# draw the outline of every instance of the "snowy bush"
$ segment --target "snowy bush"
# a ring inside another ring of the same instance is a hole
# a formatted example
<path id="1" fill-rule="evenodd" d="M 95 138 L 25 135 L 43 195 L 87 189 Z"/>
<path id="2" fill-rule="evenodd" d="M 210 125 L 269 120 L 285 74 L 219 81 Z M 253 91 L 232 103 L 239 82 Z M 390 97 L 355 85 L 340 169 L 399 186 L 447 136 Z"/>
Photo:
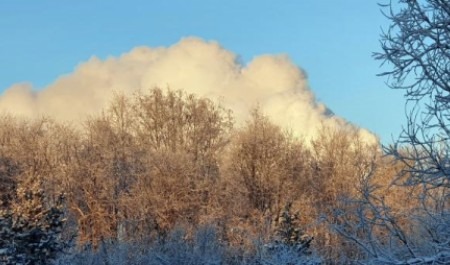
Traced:
<path id="1" fill-rule="evenodd" d="M 85 246 L 82 250 L 74 249 L 70 252 L 62 255 L 52 264 L 56 265 L 125 265 L 144 264 L 139 262 L 141 258 L 141 247 L 139 244 L 133 245 L 125 242 L 119 243 L 107 243 L 105 242 L 100 245 L 99 249 L 94 249 L 90 246 Z"/>
<path id="2" fill-rule="evenodd" d="M 111 243 L 103 242 L 97 250 L 89 247 L 79 250 L 74 249 L 72 253 L 63 255 L 53 264 L 58 265 L 158 265 L 270 265 L 311 265 L 320 264 L 320 259 L 311 255 L 306 255 L 295 246 L 285 244 L 280 242 L 271 244 L 255 243 L 253 252 L 245 249 L 238 249 L 228 246 L 217 238 L 215 229 L 211 227 L 203 227 L 198 230 L 194 236 L 189 236 L 184 229 L 174 229 L 168 236 L 148 245 L 140 243 L 128 243 L 124 242 L 118 243 Z"/>
<path id="3" fill-rule="evenodd" d="M 65 248 L 65 244 L 61 238 L 62 227 L 64 223 L 64 215 L 62 198 L 54 205 L 47 207 L 45 203 L 44 193 L 40 186 L 38 181 L 35 181 L 25 188 L 19 187 L 16 193 L 16 199 L 4 209 L 0 209 L 0 264 L 33 264 L 33 265 L 46 264 Z"/>

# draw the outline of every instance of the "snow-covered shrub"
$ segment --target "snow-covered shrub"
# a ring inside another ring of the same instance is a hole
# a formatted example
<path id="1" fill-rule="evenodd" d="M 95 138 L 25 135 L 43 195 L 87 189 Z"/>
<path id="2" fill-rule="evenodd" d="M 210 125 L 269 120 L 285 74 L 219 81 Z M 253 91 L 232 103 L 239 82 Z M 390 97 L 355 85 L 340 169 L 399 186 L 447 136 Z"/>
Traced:
<path id="1" fill-rule="evenodd" d="M 281 242 L 271 243 L 267 244 L 256 242 L 253 249 L 243 249 L 232 247 L 219 240 L 213 227 L 207 226 L 198 229 L 194 236 L 190 235 L 184 230 L 179 228 L 172 231 L 164 238 L 150 244 L 146 244 L 137 242 L 129 242 L 111 243 L 103 242 L 96 251 L 91 247 L 86 247 L 83 249 L 73 249 L 73 253 L 67 253 L 61 256 L 54 264 L 57 265 L 316 265 L 321 264 L 321 259 L 311 254 L 306 255 L 304 251 L 299 251 L 298 246 L 286 244 Z"/>
<path id="2" fill-rule="evenodd" d="M 277 221 L 275 237 L 272 242 L 256 242 L 255 245 L 256 252 L 251 257 L 248 262 L 248 264 L 268 265 L 272 264 L 283 265 L 299 265 L 320 264 L 320 259 L 312 254 L 311 245 L 313 238 L 304 233 L 299 222 L 299 214 L 292 212 L 292 203 L 287 203 L 279 216 Z"/>
<path id="3" fill-rule="evenodd" d="M 53 264 L 56 265 L 129 265 L 146 264 L 138 262 L 142 259 L 142 245 L 138 244 L 132 244 L 124 242 L 116 243 L 111 243 L 103 242 L 98 249 L 95 249 L 90 246 L 86 246 L 80 250 L 75 248 L 70 252 L 65 253 L 58 258 Z"/>
<path id="4" fill-rule="evenodd" d="M 224 264 L 224 247 L 218 242 L 214 228 L 210 227 L 205 227 L 199 229 L 192 240 L 187 240 L 187 235 L 185 231 L 181 229 L 176 229 L 169 235 L 167 239 L 157 243 L 154 245 L 149 253 L 143 257 L 143 264 L 154 265 L 166 265 L 170 264 L 189 265 L 217 265 Z"/>
<path id="5" fill-rule="evenodd" d="M 321 264 L 321 259 L 318 257 L 311 254 L 310 255 L 306 255 L 295 246 L 294 246 L 281 243 L 277 244 L 263 244 L 257 245 L 257 251 L 255 255 L 248 261 L 243 264 L 254 265 L 316 265 Z"/>
<path id="6" fill-rule="evenodd" d="M 0 264 L 31 264 L 36 265 L 43 264 L 47 264 L 60 252 L 64 249 L 66 245 L 61 238 L 61 234 L 64 221 L 64 211 L 63 198 L 61 197 L 54 205 L 48 206 L 45 201 L 45 195 L 39 182 L 32 180 L 32 183 L 28 183 L 23 185 L 17 189 L 15 200 L 5 208 L 0 210 Z"/>
<path id="7" fill-rule="evenodd" d="M 307 255 L 311 254 L 310 251 L 311 244 L 313 237 L 307 235 L 301 228 L 299 222 L 299 213 L 292 213 L 292 203 L 287 203 L 284 209 L 281 213 L 278 219 L 277 225 L 277 229 L 276 233 L 278 237 L 277 241 L 296 250 L 300 254 Z"/>
<path id="8" fill-rule="evenodd" d="M 113 243 L 103 242 L 97 250 L 89 247 L 79 250 L 75 249 L 71 252 L 61 256 L 54 264 L 61 265 L 136 265 L 140 264 L 151 265 L 170 265 L 174 264 L 185 265 L 214 265 L 225 264 L 224 257 L 225 249 L 217 239 L 214 228 L 206 227 L 198 230 L 193 239 L 188 239 L 185 230 L 181 229 L 176 229 L 170 233 L 167 237 L 149 245 L 138 242 L 127 242 Z"/>

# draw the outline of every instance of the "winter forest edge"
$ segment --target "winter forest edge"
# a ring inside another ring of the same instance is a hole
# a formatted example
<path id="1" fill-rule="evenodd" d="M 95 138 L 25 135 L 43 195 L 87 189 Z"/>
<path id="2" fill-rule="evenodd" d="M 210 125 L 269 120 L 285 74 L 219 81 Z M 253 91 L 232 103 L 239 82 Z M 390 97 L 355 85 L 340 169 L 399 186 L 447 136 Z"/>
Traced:
<path id="1" fill-rule="evenodd" d="M 382 7 L 392 26 L 381 34 L 381 50 L 373 56 L 391 69 L 379 75 L 387 77 L 390 88 L 405 90 L 407 115 L 404 130 L 397 141 L 387 146 L 365 141 L 355 128 L 333 128 L 324 124 L 313 139 L 302 138 L 277 125 L 256 106 L 244 124 L 236 125 L 232 110 L 205 98 L 178 90 L 154 88 L 127 96 L 117 93 L 103 113 L 86 119 L 82 126 L 61 123 L 49 118 L 25 119 L 4 113 L 0 118 L 0 264 L 262 264 L 450 264 L 450 128 L 449 124 L 450 82 L 450 2 L 439 0 L 410 1 L 400 0 L 401 8 Z"/>

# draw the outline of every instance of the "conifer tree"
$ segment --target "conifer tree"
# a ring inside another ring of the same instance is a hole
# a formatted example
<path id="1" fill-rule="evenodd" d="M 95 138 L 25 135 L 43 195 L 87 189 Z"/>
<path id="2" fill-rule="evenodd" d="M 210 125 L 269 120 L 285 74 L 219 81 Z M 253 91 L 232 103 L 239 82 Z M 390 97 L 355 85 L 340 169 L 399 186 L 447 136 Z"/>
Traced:
<path id="1" fill-rule="evenodd" d="M 64 222 L 64 198 L 62 195 L 54 202 L 49 206 L 40 179 L 30 179 L 20 184 L 16 191 L 14 200 L 7 206 L 0 210 L 0 264 L 12 264 L 35 265 L 47 264 L 59 254 L 63 250 L 66 245 L 62 239 L 61 234 Z"/>

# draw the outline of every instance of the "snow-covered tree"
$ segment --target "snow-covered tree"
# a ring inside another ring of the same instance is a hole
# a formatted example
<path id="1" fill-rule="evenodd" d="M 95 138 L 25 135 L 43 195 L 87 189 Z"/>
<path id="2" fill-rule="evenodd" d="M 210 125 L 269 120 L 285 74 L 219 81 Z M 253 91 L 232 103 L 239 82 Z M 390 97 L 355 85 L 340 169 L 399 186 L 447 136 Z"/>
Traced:
<path id="1" fill-rule="evenodd" d="M 278 237 L 279 242 L 296 250 L 300 254 L 309 255 L 311 254 L 310 250 L 311 244 L 313 237 L 306 234 L 301 227 L 299 223 L 299 213 L 292 213 L 292 203 L 288 201 L 279 216 L 277 224 L 278 225 L 276 233 Z"/>
<path id="2" fill-rule="evenodd" d="M 388 77 L 388 84 L 395 89 L 404 89 L 407 102 L 407 124 L 398 141 L 393 145 L 386 147 L 386 153 L 403 164 L 403 169 L 392 184 L 411 190 L 410 198 L 405 198 L 405 203 L 413 205 L 410 210 L 402 212 L 394 210 L 378 192 L 378 187 L 367 178 L 361 184 L 361 196 L 348 201 L 345 212 L 337 209 L 336 216 L 339 221 L 336 225 L 336 230 L 349 241 L 356 243 L 365 254 L 365 264 L 450 264 L 450 256 L 450 126 L 450 2 L 446 0 L 399 0 L 397 4 L 385 5 L 386 16 L 391 22 L 391 27 L 381 35 L 381 52 L 375 54 L 375 58 L 386 63 L 389 70 L 380 75 Z"/>
<path id="3" fill-rule="evenodd" d="M 40 181 L 36 179 L 29 178 L 30 181 L 26 181 L 20 184 L 16 191 L 16 195 L 13 201 L 6 207 L 0 209 L 0 264 L 15 264 L 32 265 L 47 264 L 53 259 L 65 248 L 66 244 L 61 237 L 61 234 L 64 222 L 64 208 L 63 199 L 62 195 L 54 205 L 48 205 L 45 194 Z"/>

